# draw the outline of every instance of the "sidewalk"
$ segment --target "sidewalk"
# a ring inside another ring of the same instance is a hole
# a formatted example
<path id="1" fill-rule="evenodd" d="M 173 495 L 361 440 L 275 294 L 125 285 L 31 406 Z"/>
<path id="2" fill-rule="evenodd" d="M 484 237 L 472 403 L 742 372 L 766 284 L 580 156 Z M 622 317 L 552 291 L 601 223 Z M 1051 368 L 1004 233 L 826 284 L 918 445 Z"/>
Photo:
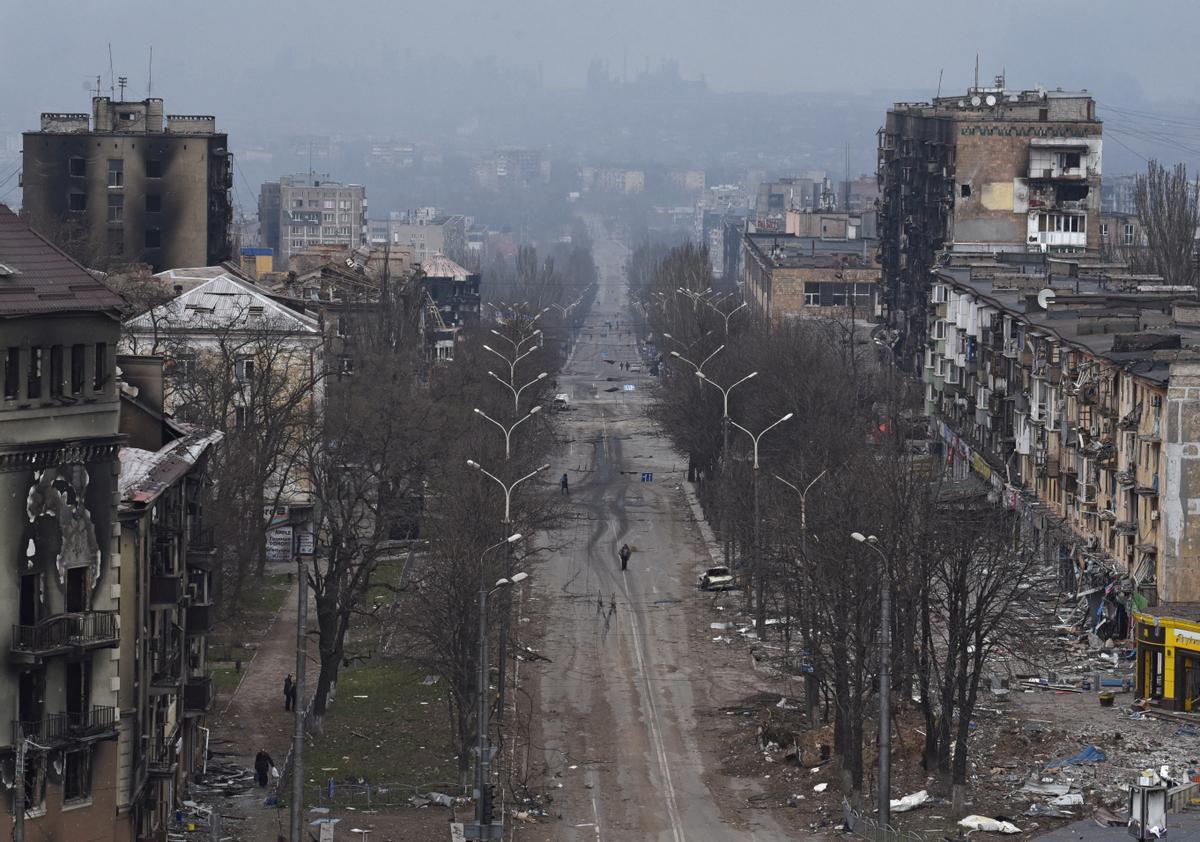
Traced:
<path id="1" fill-rule="evenodd" d="M 216 710 L 212 720 L 212 750 L 217 753 L 212 761 L 234 763 L 252 770 L 255 756 L 259 750 L 266 750 L 281 770 L 291 745 L 294 732 L 294 715 L 285 709 L 282 689 L 284 678 L 288 673 L 295 674 L 298 583 L 293 582 L 280 610 L 264 631 L 255 655 L 244 667 L 243 676 L 232 697 Z M 227 820 L 224 824 L 225 833 L 244 840 L 272 839 L 281 827 L 286 834 L 288 811 L 264 807 L 265 797 L 274 791 L 274 781 L 264 790 L 256 787 L 246 795 L 226 799 L 219 807 L 225 816 L 238 816 L 241 820 Z M 314 660 L 310 651 L 307 683 L 310 688 L 315 677 Z M 310 600 L 309 618 L 315 613 Z"/>

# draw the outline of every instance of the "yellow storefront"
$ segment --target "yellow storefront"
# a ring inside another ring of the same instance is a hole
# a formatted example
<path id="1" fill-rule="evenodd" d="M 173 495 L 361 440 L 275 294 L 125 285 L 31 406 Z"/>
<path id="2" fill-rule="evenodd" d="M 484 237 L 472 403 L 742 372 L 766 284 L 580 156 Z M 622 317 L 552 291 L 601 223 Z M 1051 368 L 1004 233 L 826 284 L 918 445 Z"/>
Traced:
<path id="1" fill-rule="evenodd" d="M 1187 711 L 1200 710 L 1200 623 L 1171 617 L 1157 617 L 1142 613 L 1133 613 L 1136 624 L 1136 691 L 1139 698 L 1146 698 L 1158 706 L 1172 710 Z"/>

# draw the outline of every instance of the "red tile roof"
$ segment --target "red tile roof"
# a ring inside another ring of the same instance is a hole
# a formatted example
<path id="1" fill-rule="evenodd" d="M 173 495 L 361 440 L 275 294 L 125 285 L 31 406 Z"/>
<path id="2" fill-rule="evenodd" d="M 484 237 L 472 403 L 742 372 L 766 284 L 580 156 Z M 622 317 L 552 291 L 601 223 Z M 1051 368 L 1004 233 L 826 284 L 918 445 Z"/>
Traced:
<path id="1" fill-rule="evenodd" d="M 6 206 L 0 204 L 0 265 L 7 268 L 0 268 L 0 318 L 53 312 L 110 311 L 117 314 L 124 304 L 122 296 L 32 229 Z"/>

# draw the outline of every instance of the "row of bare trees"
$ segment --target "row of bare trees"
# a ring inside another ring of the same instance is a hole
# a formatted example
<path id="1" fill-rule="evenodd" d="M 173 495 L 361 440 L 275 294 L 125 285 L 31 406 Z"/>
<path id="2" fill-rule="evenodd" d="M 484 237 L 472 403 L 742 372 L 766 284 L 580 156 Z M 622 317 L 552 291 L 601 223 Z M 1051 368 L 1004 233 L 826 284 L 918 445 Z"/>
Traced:
<path id="1" fill-rule="evenodd" d="M 773 625 L 783 639 L 764 643 L 785 672 L 799 672 L 802 660 L 812 671 L 832 730 L 846 796 L 860 803 L 865 781 L 864 749 L 874 744 L 882 633 L 880 618 L 881 591 L 888 588 L 893 607 L 889 650 L 893 710 L 924 719 L 923 762 L 961 802 L 968 771 L 968 730 L 982 682 L 998 656 L 1017 657 L 1020 632 L 1011 610 L 1036 560 L 1013 514 L 993 504 L 986 488 L 943 480 L 943 458 L 928 453 L 918 385 L 902 379 L 869 336 L 868 327 L 851 319 L 762 324 L 733 296 L 716 293 L 705 251 L 687 245 L 673 250 L 634 249 L 628 269 L 654 343 L 666 362 L 654 412 L 658 421 L 690 463 L 707 516 L 728 544 L 738 572 L 747 582 L 747 603 L 762 638 Z M 760 435 L 756 468 L 750 438 L 791 412 L 790 418 Z M 726 451 L 724 417 L 727 389 L 731 430 Z M 868 547 L 850 535 L 878 536 Z"/>

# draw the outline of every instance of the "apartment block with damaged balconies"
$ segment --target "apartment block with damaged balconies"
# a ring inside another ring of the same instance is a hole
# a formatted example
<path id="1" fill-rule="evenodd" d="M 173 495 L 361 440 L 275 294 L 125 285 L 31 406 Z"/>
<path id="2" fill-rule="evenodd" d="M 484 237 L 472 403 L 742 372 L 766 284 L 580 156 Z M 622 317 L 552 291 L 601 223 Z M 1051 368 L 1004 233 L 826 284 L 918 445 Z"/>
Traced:
<path id="1" fill-rule="evenodd" d="M 930 291 L 929 337 L 924 356 L 927 412 L 956 436 L 949 458 L 991 478 L 1014 508 L 1019 504 L 1064 546 L 1074 547 L 1079 569 L 1105 568 L 1153 601 L 1172 602 L 1200 600 L 1200 519 L 1194 517 L 1200 486 L 1200 319 L 1194 300 L 1138 287 L 1136 279 L 1080 276 L 1079 265 L 1061 265 L 1069 274 L 1056 275 L 1020 260 L 940 269 Z"/>

